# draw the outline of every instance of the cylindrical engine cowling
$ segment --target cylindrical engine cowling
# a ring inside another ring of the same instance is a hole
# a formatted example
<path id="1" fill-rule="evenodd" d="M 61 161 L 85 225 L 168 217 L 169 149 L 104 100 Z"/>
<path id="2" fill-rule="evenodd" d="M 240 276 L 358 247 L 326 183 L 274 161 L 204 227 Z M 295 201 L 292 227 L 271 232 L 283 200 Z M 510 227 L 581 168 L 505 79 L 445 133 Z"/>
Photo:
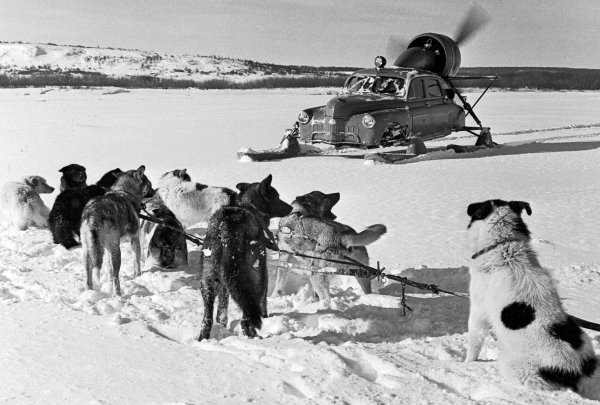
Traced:
<path id="1" fill-rule="evenodd" d="M 459 71 L 461 60 L 461 54 L 457 44 L 453 39 L 443 34 L 431 33 L 425 33 L 417 36 L 412 39 L 409 44 L 407 50 L 403 51 L 394 62 L 394 66 L 419 69 L 427 70 L 444 77 L 454 75 Z"/>

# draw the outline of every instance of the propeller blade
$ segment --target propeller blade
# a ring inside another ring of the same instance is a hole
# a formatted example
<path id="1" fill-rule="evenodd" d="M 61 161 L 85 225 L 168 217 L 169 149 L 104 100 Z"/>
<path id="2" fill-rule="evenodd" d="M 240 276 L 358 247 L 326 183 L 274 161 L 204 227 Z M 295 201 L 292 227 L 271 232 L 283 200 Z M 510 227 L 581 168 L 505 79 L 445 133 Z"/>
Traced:
<path id="1" fill-rule="evenodd" d="M 491 19 L 490 14 L 477 3 L 474 2 L 469 11 L 462 21 L 455 35 L 455 42 L 459 45 L 467 40 L 477 31 L 487 24 Z"/>
<path id="2" fill-rule="evenodd" d="M 408 39 L 398 36 L 393 35 L 389 37 L 388 42 L 386 48 L 386 55 L 387 60 L 391 62 L 395 61 L 398 56 L 405 50 L 407 49 L 409 43 Z"/>

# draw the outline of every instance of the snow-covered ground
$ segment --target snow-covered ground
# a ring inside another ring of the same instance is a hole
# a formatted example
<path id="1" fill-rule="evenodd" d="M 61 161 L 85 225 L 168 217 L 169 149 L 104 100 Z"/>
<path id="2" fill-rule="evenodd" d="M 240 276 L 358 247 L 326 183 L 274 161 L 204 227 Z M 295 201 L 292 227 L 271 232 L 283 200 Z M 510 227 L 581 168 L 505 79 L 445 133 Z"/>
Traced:
<path id="1" fill-rule="evenodd" d="M 270 163 L 237 163 L 236 151 L 245 146 L 257 149 L 275 146 L 300 109 L 325 103 L 330 89 L 255 91 L 136 91 L 15 89 L 0 91 L 0 184 L 31 174 L 43 175 L 52 186 L 59 186 L 60 168 L 72 162 L 84 165 L 92 182 L 111 168 L 131 169 L 145 163 L 151 181 L 167 170 L 187 168 L 194 181 L 231 187 L 240 182 L 257 181 L 272 172 L 274 185 L 286 201 L 310 191 L 340 192 L 342 197 L 334 210 L 339 220 L 357 228 L 383 222 L 390 232 L 369 248 L 370 255 L 390 271 L 456 291 L 468 292 L 468 249 L 465 242 L 468 203 L 496 198 L 530 201 L 534 213 L 526 219 L 542 263 L 553 271 L 569 313 L 600 323 L 600 213 L 597 208 L 600 195 L 600 92 L 490 92 L 475 109 L 492 131 L 497 142 L 517 145 L 490 155 L 471 155 L 399 165 L 368 165 L 346 154 L 300 158 Z M 173 270 L 147 269 L 140 278 L 132 278 L 132 256 L 124 245 L 122 301 L 102 292 L 85 291 L 80 249 L 69 251 L 53 244 L 48 230 L 16 231 L 0 222 L 0 363 L 0 403 L 179 404 L 230 403 L 319 403 L 324 404 L 463 403 L 587 403 L 574 393 L 534 391 L 508 384 L 496 372 L 497 343 L 488 337 L 479 362 L 463 364 L 468 301 L 457 297 L 436 297 L 411 288 L 408 303 L 414 311 L 402 316 L 398 284 L 381 285 L 380 295 L 361 295 L 351 279 L 339 279 L 332 289 L 335 297 L 328 303 L 315 301 L 302 275 L 292 275 L 287 295 L 269 300 L 269 317 L 260 333 L 264 339 L 249 340 L 239 336 L 240 311 L 231 304 L 229 328 L 213 328 L 214 340 L 195 342 L 203 312 L 195 265 L 199 249 L 190 245 L 190 267 Z M 458 134 L 427 146 L 473 142 L 471 136 Z M 596 351 L 600 353 L 600 334 L 591 333 Z M 43 198 L 51 206 L 57 192 Z"/>

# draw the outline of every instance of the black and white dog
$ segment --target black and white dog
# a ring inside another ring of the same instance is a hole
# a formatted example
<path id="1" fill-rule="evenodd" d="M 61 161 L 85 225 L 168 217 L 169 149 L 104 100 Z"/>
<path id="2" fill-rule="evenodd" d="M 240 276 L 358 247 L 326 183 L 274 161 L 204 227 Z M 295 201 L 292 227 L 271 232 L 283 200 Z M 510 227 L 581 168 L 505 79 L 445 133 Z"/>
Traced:
<path id="1" fill-rule="evenodd" d="M 588 398 L 600 399 L 600 373 L 597 360 L 589 338 L 563 309 L 555 284 L 548 270 L 540 266 L 535 252 L 530 245 L 530 232 L 520 216 L 524 209 L 531 216 L 530 203 L 519 201 L 489 200 L 468 205 L 467 213 L 471 218 L 468 228 L 469 238 L 473 245 L 470 289 L 471 303 L 468 326 L 469 334 L 466 361 L 475 361 L 481 350 L 487 331 L 491 328 L 497 337 L 500 348 L 498 363 L 500 374 L 508 380 L 539 389 L 552 389 L 569 388 Z"/>

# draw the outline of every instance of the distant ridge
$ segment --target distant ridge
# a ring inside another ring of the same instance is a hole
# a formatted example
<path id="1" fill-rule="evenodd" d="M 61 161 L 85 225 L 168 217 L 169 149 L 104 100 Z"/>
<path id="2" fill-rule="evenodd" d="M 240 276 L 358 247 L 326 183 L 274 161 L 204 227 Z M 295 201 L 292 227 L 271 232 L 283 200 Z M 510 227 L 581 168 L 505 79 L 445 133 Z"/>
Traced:
<path id="1" fill-rule="evenodd" d="M 215 56 L 179 55 L 132 49 L 91 47 L 78 45 L 58 45 L 51 43 L 0 42 L 0 87 L 55 86 L 85 87 L 90 86 L 109 86 L 133 88 L 239 88 L 306 87 L 341 87 L 348 74 L 360 68 L 348 67 L 319 67 L 300 65 L 281 65 Z M 518 67 L 461 68 L 459 75 L 498 75 L 502 78 L 493 86 L 509 89 L 596 90 L 600 90 L 600 70 L 587 69 Z M 465 87 L 481 87 L 482 81 L 469 81 L 459 83 Z"/>
<path id="2" fill-rule="evenodd" d="M 32 43 L 14 43 L 0 42 L 0 74 L 18 75 L 83 74 L 98 74 L 115 77 L 128 77 L 143 76 L 160 79 L 188 80 L 201 82 L 213 79 L 224 78 L 233 82 L 241 82 L 273 76 L 303 76 L 307 75 L 334 76 L 345 76 L 354 68 L 328 68 L 305 66 L 289 66 L 272 64 L 215 56 L 179 55 L 131 49 L 111 48 Z"/>

